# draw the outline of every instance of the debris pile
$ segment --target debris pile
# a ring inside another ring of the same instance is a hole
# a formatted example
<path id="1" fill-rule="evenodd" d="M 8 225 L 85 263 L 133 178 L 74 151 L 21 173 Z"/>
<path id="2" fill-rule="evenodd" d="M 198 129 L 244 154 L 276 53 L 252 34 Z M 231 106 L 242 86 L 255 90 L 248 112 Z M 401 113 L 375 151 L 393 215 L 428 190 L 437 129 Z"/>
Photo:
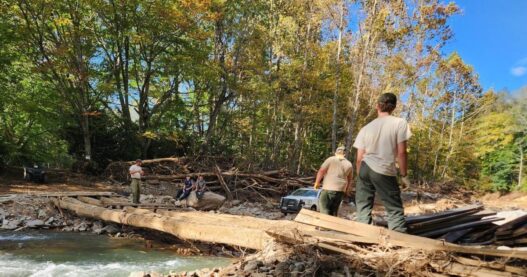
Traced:
<path id="1" fill-rule="evenodd" d="M 457 276 L 527 276 L 527 271 L 525 267 L 527 258 L 527 251 L 477 246 L 462 246 L 443 241 L 390 231 L 384 228 L 359 223 L 314 212 L 309 210 L 303 209 L 295 219 L 296 222 L 316 226 L 325 231 L 314 236 L 310 236 L 300 230 L 293 231 L 267 232 L 278 241 L 291 244 L 305 244 L 318 246 L 322 250 L 344 255 L 350 270 L 366 275 L 377 274 L 392 276 L 434 276 L 438 274 L 443 274 Z M 499 226 L 495 230 L 517 230 L 516 226 L 524 226 L 526 217 L 522 217 Z M 476 210 L 473 214 L 482 213 L 479 206 L 449 211 L 451 213 L 461 213 Z M 441 216 L 449 213 L 444 211 Z"/>
<path id="2" fill-rule="evenodd" d="M 507 219 L 500 217 L 501 214 L 493 211 L 485 210 L 483 205 L 477 204 L 449 210 L 442 212 L 424 215 L 410 216 L 406 218 L 409 229 L 409 233 L 424 237 L 433 238 L 453 243 L 468 245 L 491 245 L 489 244 L 512 246 L 520 246 L 527 245 L 527 215 L 523 214 L 516 215 L 515 217 Z M 376 223 L 381 226 L 387 226 L 386 221 L 379 220 Z"/>
<path id="3" fill-rule="evenodd" d="M 198 161 L 183 157 L 181 158 L 164 158 L 149 160 L 144 160 L 142 165 L 145 171 L 144 179 L 147 183 L 152 185 L 161 184 L 168 181 L 174 184 L 181 184 L 187 175 L 195 179 L 199 175 L 203 176 L 207 184 L 207 187 L 212 191 L 220 192 L 226 196 L 228 200 L 239 199 L 251 199 L 258 198 L 267 202 L 268 198 L 281 196 L 288 191 L 292 189 L 313 184 L 314 177 L 304 177 L 293 175 L 285 170 L 274 170 L 259 172 L 252 172 L 234 167 L 232 162 L 224 161 L 216 159 L 212 159 L 205 161 Z M 128 168 L 134 162 L 113 162 L 108 165 L 104 173 L 105 178 L 119 184 L 124 184 L 128 179 Z"/>

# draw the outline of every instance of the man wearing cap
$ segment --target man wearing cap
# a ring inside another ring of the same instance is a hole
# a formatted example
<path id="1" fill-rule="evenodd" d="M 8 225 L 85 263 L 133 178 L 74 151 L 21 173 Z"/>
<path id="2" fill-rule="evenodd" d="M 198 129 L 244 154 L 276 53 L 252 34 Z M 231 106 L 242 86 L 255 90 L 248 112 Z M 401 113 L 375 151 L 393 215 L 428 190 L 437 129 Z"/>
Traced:
<path id="1" fill-rule="evenodd" d="M 133 164 L 129 169 L 129 173 L 131 177 L 131 184 L 132 202 L 136 204 L 138 204 L 140 199 L 140 194 L 141 176 L 145 174 L 144 173 L 141 167 L 142 162 L 140 159 L 136 159 L 134 166 Z"/>
<path id="2" fill-rule="evenodd" d="M 336 149 L 335 156 L 326 159 L 318 171 L 314 187 L 317 190 L 320 186 L 320 181 L 324 178 L 322 190 L 319 200 L 320 211 L 321 213 L 330 215 L 337 216 L 338 209 L 345 193 L 348 194 L 351 188 L 353 169 L 351 162 L 345 158 L 345 147 L 341 146 Z"/>
<path id="3" fill-rule="evenodd" d="M 397 180 L 396 159 L 399 166 L 399 173 L 403 182 L 409 184 L 407 173 L 407 140 L 412 136 L 406 120 L 391 115 L 396 106 L 397 98 L 393 93 L 383 93 L 378 100 L 376 106 L 378 117 L 362 128 L 358 134 L 353 146 L 357 149 L 357 163 L 358 181 L 356 187 L 356 193 L 357 221 L 368 224 L 372 223 L 372 214 L 375 192 L 379 196 L 386 210 L 389 229 L 405 233 L 407 230 L 400 190 Z"/>

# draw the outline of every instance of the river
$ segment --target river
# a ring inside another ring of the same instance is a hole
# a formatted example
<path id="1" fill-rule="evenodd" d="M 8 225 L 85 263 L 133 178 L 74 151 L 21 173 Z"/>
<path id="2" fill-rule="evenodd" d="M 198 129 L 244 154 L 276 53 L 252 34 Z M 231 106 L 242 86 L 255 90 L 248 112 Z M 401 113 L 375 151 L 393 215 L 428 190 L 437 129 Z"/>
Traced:
<path id="1" fill-rule="evenodd" d="M 170 272 L 192 271 L 201 268 L 211 268 L 225 266 L 233 260 L 227 258 L 204 256 L 178 256 L 172 250 L 152 249 L 146 249 L 142 240 L 121 238 L 112 238 L 107 236 L 88 233 L 76 233 L 41 231 L 15 232 L 0 232 L 0 277 L 31 276 L 37 277 L 58 276 L 126 276 L 135 271 L 154 271 L 166 274 Z"/>

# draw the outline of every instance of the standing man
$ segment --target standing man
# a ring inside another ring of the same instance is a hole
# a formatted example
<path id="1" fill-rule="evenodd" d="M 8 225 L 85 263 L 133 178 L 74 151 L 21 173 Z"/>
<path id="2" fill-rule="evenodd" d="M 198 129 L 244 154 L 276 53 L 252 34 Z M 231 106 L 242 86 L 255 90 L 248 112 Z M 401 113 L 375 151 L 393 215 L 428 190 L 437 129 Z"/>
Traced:
<path id="1" fill-rule="evenodd" d="M 397 180 L 396 159 L 399 166 L 399 173 L 404 183 L 409 183 L 407 176 L 407 140 L 412 136 L 406 120 L 390 115 L 396 107 L 397 99 L 393 93 L 384 93 L 379 97 L 376 107 L 378 117 L 360 130 L 353 146 L 357 149 L 357 161 L 358 180 L 356 191 L 357 221 L 368 224 L 372 223 L 372 210 L 376 191 L 382 202 L 387 212 L 389 229 L 405 233 L 407 230 L 400 190 Z"/>
<path id="2" fill-rule="evenodd" d="M 145 174 L 144 173 L 141 167 L 142 161 L 138 158 L 133 165 L 129 168 L 129 172 L 131 177 L 131 183 L 132 201 L 133 203 L 138 204 L 140 203 L 140 194 L 141 176 Z"/>
<path id="3" fill-rule="evenodd" d="M 353 169 L 351 162 L 345 158 L 345 147 L 341 146 L 336 149 L 335 156 L 326 159 L 318 171 L 314 187 L 317 190 L 320 186 L 320 182 L 324 177 L 323 189 L 320 195 L 319 201 L 320 211 L 321 213 L 330 215 L 337 216 L 338 209 L 345 193 L 349 195 L 352 181 Z"/>

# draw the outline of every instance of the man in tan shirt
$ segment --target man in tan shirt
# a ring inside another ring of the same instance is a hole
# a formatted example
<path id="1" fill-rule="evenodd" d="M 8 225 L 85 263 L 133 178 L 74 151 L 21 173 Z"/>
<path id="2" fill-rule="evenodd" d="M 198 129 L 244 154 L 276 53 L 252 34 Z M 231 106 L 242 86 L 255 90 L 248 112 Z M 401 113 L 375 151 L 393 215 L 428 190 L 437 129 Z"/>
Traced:
<path id="1" fill-rule="evenodd" d="M 358 179 L 356 191 L 357 221 L 368 224 L 372 223 L 372 212 L 375 193 L 377 193 L 386 209 L 389 229 L 406 233 L 407 229 L 397 178 L 396 159 L 399 166 L 399 172 L 404 183 L 408 182 L 407 175 L 407 140 L 412 136 L 406 120 L 391 115 L 396 106 L 397 98 L 393 93 L 385 93 L 379 97 L 376 107 L 378 117 L 362 128 L 359 133 L 353 146 L 357 149 L 357 163 Z"/>
<path id="2" fill-rule="evenodd" d="M 345 193 L 348 194 L 351 188 L 352 177 L 353 173 L 353 167 L 350 161 L 345 158 L 345 147 L 338 147 L 334 156 L 326 159 L 320 168 L 317 175 L 314 188 L 318 189 L 320 185 L 320 181 L 324 178 L 322 191 L 319 199 L 320 213 L 337 216 L 338 209 Z"/>

